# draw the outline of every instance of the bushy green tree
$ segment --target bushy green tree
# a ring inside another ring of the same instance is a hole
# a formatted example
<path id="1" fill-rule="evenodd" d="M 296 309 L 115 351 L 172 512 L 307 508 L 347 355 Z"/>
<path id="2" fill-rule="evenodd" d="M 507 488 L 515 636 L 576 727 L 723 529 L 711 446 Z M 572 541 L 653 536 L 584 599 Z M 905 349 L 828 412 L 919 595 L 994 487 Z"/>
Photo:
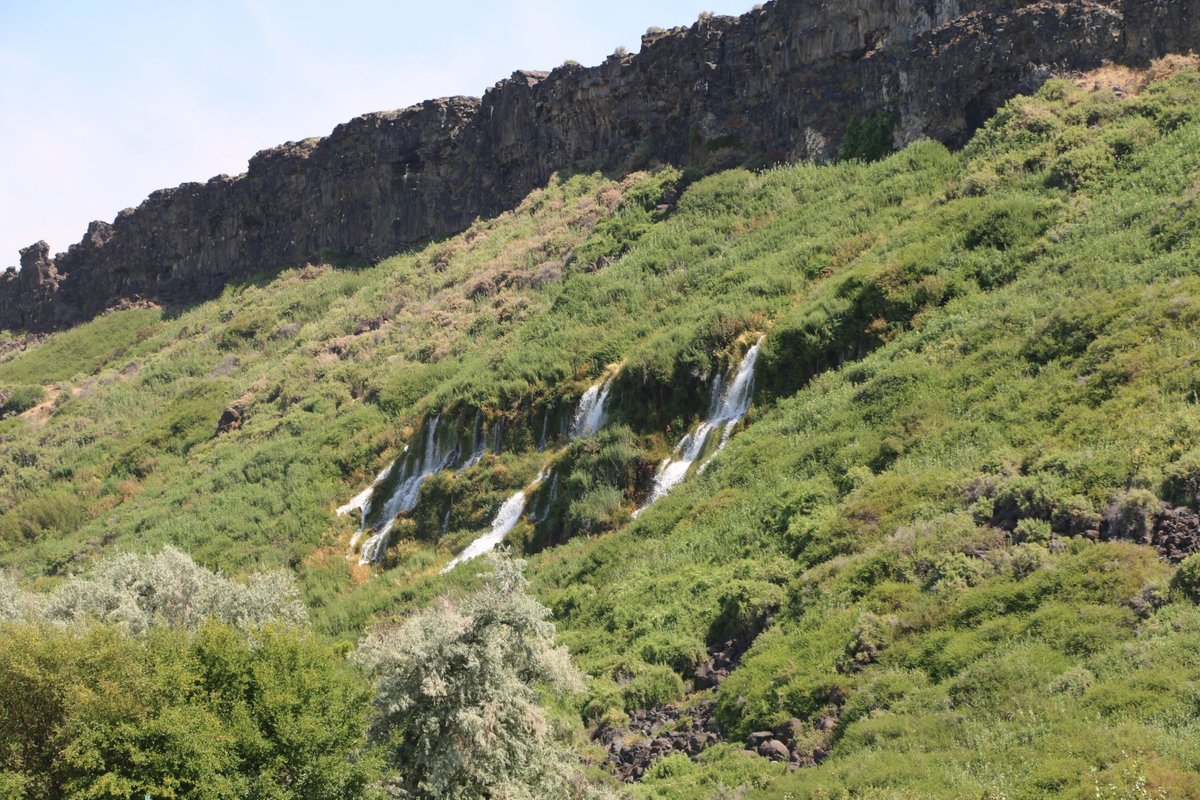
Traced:
<path id="1" fill-rule="evenodd" d="M 193 632 L 159 626 L 140 637 L 112 625 L 57 626 L 44 624 L 0 624 L 0 787 L 8 798 L 229 798 L 295 798 L 335 800 L 373 796 L 377 782 L 376 762 L 362 754 L 369 687 L 334 649 L 298 628 L 267 626 L 250 637 L 225 624 L 209 621 Z"/>
<path id="2" fill-rule="evenodd" d="M 583 681 L 564 648 L 555 645 L 555 628 L 547 619 L 550 611 L 526 593 L 527 582 L 522 574 L 524 563 L 491 553 L 491 572 L 481 590 L 459 602 L 444 601 L 411 617 L 403 626 L 370 634 L 362 643 L 355 658 L 374 675 L 376 684 L 375 717 L 370 731 L 374 739 L 386 746 L 401 772 L 396 790 L 406 798 L 565 798 L 586 793 L 572 756 L 552 739 L 548 717 L 536 698 L 539 685 L 560 693 L 581 690 Z"/>
<path id="3" fill-rule="evenodd" d="M 129 797 L 216 798 L 355 798 L 371 796 L 378 784 L 377 762 L 364 749 L 369 686 L 336 649 L 315 639 L 303 624 L 307 619 L 292 578 L 281 571 L 253 575 L 245 584 L 205 570 L 180 550 L 168 549 L 155 555 L 121 555 L 100 563 L 88 576 L 68 579 L 47 596 L 27 591 L 0 572 L 0 796 L 91 798 Z"/>
<path id="4" fill-rule="evenodd" d="M 1178 570 L 1174 578 L 1173 582 L 1185 596 L 1194 602 L 1200 602 L 1200 554 L 1193 554 L 1184 559 L 1179 565 Z"/>

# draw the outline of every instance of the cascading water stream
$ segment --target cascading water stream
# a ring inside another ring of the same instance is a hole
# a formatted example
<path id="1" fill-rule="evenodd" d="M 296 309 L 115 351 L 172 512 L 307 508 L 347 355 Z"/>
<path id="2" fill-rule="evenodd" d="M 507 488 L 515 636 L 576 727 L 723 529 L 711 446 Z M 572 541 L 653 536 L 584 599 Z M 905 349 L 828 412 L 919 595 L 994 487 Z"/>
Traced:
<path id="1" fill-rule="evenodd" d="M 609 378 L 601 383 L 591 386 L 581 398 L 572 422 L 571 438 L 580 438 L 593 435 L 598 432 L 605 422 L 606 408 L 610 393 L 613 379 Z"/>
<path id="2" fill-rule="evenodd" d="M 371 504 L 376 487 L 389 476 L 395 464 L 390 464 L 381 471 L 370 485 L 335 511 L 338 516 L 345 516 L 356 510 L 360 512 L 359 526 L 350 543 L 350 549 L 354 548 L 366 530 L 367 518 L 370 512 Z"/>
<path id="3" fill-rule="evenodd" d="M 721 438 L 717 448 L 696 470 L 703 471 L 712 459 L 726 444 L 734 428 L 749 411 L 753 387 L 754 369 L 762 337 L 747 351 L 728 387 L 721 375 L 714 382 L 712 399 L 708 418 L 680 441 L 671 455 L 660 464 L 649 500 L 633 513 L 635 517 L 655 502 L 665 496 L 686 478 L 695 463 L 707 451 L 712 435 L 721 429 Z"/>
<path id="4" fill-rule="evenodd" d="M 500 544 L 516 525 L 525 509 L 529 490 L 545 479 L 544 469 L 526 489 L 518 492 L 506 500 L 493 519 L 490 531 L 471 542 L 463 551 L 441 570 L 439 574 L 446 574 L 458 565 L 490 551 Z"/>
<path id="5" fill-rule="evenodd" d="M 472 454 L 467 460 L 459 469 L 460 472 L 476 465 L 481 461 L 488 447 L 488 441 L 487 434 L 482 425 L 483 418 L 481 412 L 477 412 L 472 430 Z"/>
<path id="6" fill-rule="evenodd" d="M 336 511 L 345 515 L 358 508 L 361 514 L 360 526 L 351 543 L 352 549 L 367 530 L 367 519 L 371 516 L 378 486 L 389 478 L 394 468 L 401 468 L 401 477 L 378 517 L 383 523 L 363 544 L 360 553 L 360 564 L 372 564 L 382 555 L 398 515 L 411 511 L 416 505 L 421 487 L 427 478 L 458 463 L 462 470 L 478 463 L 488 448 L 490 436 L 483 429 L 481 414 L 477 414 L 471 434 L 471 454 L 463 460 L 462 446 L 452 438 L 448 443 L 439 442 L 437 435 L 439 417 L 433 417 L 426 425 L 423 447 L 403 460 L 396 462 L 379 474 L 374 483 Z M 684 438 L 658 469 L 650 498 L 634 516 L 665 495 L 686 478 L 694 465 L 707 451 L 714 432 L 722 430 L 719 446 L 698 468 L 701 472 L 726 443 L 733 429 L 748 411 L 752 392 L 754 368 L 762 338 L 744 356 L 727 388 L 724 375 L 714 381 L 708 418 Z M 513 495 L 500 507 L 489 531 L 475 540 L 443 569 L 443 573 L 494 548 L 508 535 L 524 513 L 530 490 L 547 478 L 544 469 L 531 486 Z M 580 400 L 572 421 L 570 435 L 572 439 L 592 436 L 602 428 L 614 378 L 611 377 L 588 388 Z M 552 494 L 558 486 L 555 474 Z"/>
<path id="7" fill-rule="evenodd" d="M 406 461 L 404 476 L 383 508 L 381 515 L 384 524 L 363 544 L 360 555 L 360 564 L 369 564 L 378 560 L 386 546 L 388 537 L 393 529 L 396 515 L 410 511 L 415 507 L 421 486 L 428 477 L 449 467 L 460 457 L 460 449 L 456 443 L 444 444 L 439 442 L 436 435 L 439 421 L 435 416 L 427 425 L 425 442 L 422 452 L 416 455 L 415 461 Z"/>

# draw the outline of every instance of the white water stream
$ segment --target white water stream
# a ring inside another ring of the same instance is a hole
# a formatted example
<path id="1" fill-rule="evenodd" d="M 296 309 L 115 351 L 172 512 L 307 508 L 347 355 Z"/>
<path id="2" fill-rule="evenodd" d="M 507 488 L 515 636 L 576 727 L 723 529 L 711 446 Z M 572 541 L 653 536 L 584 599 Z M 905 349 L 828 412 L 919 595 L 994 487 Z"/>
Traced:
<path id="1" fill-rule="evenodd" d="M 366 531 L 378 488 L 398 466 L 402 469 L 401 478 L 379 514 L 383 524 L 363 543 L 360 553 L 360 564 L 371 564 L 381 558 L 398 515 L 412 510 L 417 502 L 421 486 L 428 477 L 451 467 L 461 459 L 460 469 L 465 469 L 479 462 L 488 448 L 488 434 L 482 430 L 482 415 L 477 415 L 472 431 L 471 454 L 462 461 L 462 448 L 452 439 L 441 444 L 436 436 L 440 417 L 434 417 L 427 423 L 423 445 L 419 453 L 412 453 L 385 468 L 370 486 L 336 510 L 340 516 L 359 510 L 361 517 L 359 529 L 351 541 L 352 550 Z M 727 388 L 724 375 L 714 381 L 709 415 L 698 427 L 683 438 L 670 456 L 659 465 L 649 500 L 634 513 L 635 517 L 685 479 L 695 464 L 708 450 L 713 435 L 720 429 L 721 438 L 716 450 L 696 469 L 701 472 L 728 441 L 733 429 L 749 410 L 753 386 L 754 369 L 762 338 L 746 352 Z M 443 569 L 442 574 L 495 548 L 514 528 L 525 510 L 530 490 L 547 478 L 544 469 L 530 486 L 508 498 L 498 511 L 488 532 L 477 538 Z M 592 436 L 603 427 L 613 381 L 611 377 L 590 387 L 581 398 L 573 418 L 570 432 L 571 438 Z M 551 492 L 558 488 L 556 474 Z"/>
<path id="2" fill-rule="evenodd" d="M 376 487 L 389 476 L 395 464 L 390 464 L 381 471 L 370 485 L 335 511 L 338 516 L 345 516 L 356 510 L 360 513 L 359 527 L 352 539 L 350 543 L 351 550 L 355 547 L 365 531 L 367 518 L 370 512 L 371 503 Z"/>
<path id="3" fill-rule="evenodd" d="M 459 564 L 475 558 L 494 549 L 516 525 L 525 508 L 527 497 L 525 491 L 519 491 L 507 500 L 501 507 L 493 520 L 491 530 L 476 539 L 445 567 L 441 570 L 441 574 L 447 573 Z"/>
<path id="4" fill-rule="evenodd" d="M 683 438 L 669 457 L 661 463 L 656 473 L 652 492 L 645 504 L 634 512 L 635 518 L 655 502 L 665 496 L 686 478 L 695 463 L 706 451 L 715 432 L 721 430 L 721 439 L 716 451 L 697 468 L 701 472 L 725 445 L 734 428 L 749 411 L 753 387 L 754 369 L 762 338 L 747 351 L 735 373 L 733 380 L 726 386 L 722 375 L 714 382 L 709 415 L 698 427 Z"/>
<path id="5" fill-rule="evenodd" d="M 517 523 L 524 512 L 529 492 L 546 478 L 544 468 L 529 486 L 508 498 L 498 511 L 492 522 L 490 531 L 471 542 L 463 551 L 441 570 L 439 574 L 446 574 L 458 565 L 491 551 L 500 544 Z"/>
<path id="6" fill-rule="evenodd" d="M 610 393 L 613 379 L 609 378 L 601 383 L 591 386 L 581 398 L 572 422 L 571 438 L 578 438 L 591 436 L 598 432 L 605 422 L 606 408 Z"/>
<path id="7" fill-rule="evenodd" d="M 369 564 L 378 560 L 386 547 L 388 538 L 394 526 L 396 515 L 410 511 L 415 507 L 421 486 L 428 477 L 449 467 L 460 456 L 459 449 L 452 441 L 448 444 L 439 443 L 436 435 L 439 419 L 435 417 L 427 424 L 425 441 L 422 450 L 412 461 L 406 460 L 404 476 L 383 508 L 381 518 L 384 524 L 364 542 L 360 554 L 360 564 Z"/>

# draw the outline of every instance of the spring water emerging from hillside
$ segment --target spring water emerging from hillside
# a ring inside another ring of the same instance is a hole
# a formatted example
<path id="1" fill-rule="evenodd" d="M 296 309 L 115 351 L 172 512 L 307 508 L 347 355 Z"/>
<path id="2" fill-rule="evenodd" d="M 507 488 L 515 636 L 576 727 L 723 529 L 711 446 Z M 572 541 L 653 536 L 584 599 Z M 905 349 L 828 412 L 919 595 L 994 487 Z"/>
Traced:
<path id="1" fill-rule="evenodd" d="M 581 398 L 572 422 L 571 438 L 579 438 L 593 435 L 598 432 L 605 422 L 606 408 L 610 393 L 613 379 L 609 378 L 601 383 L 595 384 L 588 389 Z"/>
<path id="2" fill-rule="evenodd" d="M 745 354 L 733 377 L 727 386 L 723 376 L 718 376 L 713 385 L 709 415 L 700 425 L 681 440 L 671 455 L 661 463 L 655 476 L 653 489 L 647 502 L 634 513 L 635 517 L 655 502 L 665 496 L 686 478 L 696 461 L 702 457 L 709 448 L 713 435 L 720 431 L 720 440 L 716 450 L 696 470 L 701 472 L 716 454 L 724 447 L 734 428 L 748 412 L 752 394 L 755 365 L 762 338 Z"/>
<path id="3" fill-rule="evenodd" d="M 419 452 L 409 451 L 407 457 L 403 459 L 401 477 L 395 489 L 383 508 L 379 518 L 383 524 L 364 542 L 360 555 L 360 564 L 368 564 L 377 561 L 385 549 L 397 515 L 410 511 L 415 507 L 421 486 L 428 477 L 450 467 L 462 458 L 461 447 L 455 439 L 440 439 L 437 435 L 439 417 L 433 417 L 427 424 L 424 444 Z"/>
<path id="4" fill-rule="evenodd" d="M 368 516 L 370 512 L 372 499 L 377 486 L 389 477 L 395 464 L 390 464 L 381 471 L 370 485 L 336 510 L 337 515 L 344 516 L 356 510 L 360 512 L 360 520 L 358 529 L 352 538 L 350 544 L 351 550 L 355 547 L 366 530 Z"/>
<path id="5" fill-rule="evenodd" d="M 481 460 L 489 445 L 489 436 L 483 429 L 482 414 L 477 414 L 471 431 L 469 455 L 464 456 L 464 443 L 452 436 L 438 436 L 439 416 L 426 422 L 424 441 L 419 450 L 405 448 L 405 455 L 379 474 L 373 484 L 336 510 L 341 516 L 357 509 L 361 514 L 360 528 L 351 541 L 352 550 L 368 529 L 368 519 L 375 516 L 381 524 L 363 544 L 360 553 L 360 564 L 374 563 L 382 556 L 398 515 L 412 511 L 417 503 L 421 487 L 428 477 L 449 468 L 467 469 Z M 733 429 L 748 411 L 753 387 L 754 370 L 761 339 L 745 355 L 727 386 L 725 376 L 718 376 L 714 383 L 708 417 L 679 443 L 672 454 L 659 465 L 650 498 L 634 516 L 665 495 L 686 478 L 696 462 L 709 452 L 714 435 L 720 430 L 720 440 L 715 449 L 697 468 L 701 472 L 726 443 Z M 488 532 L 477 538 L 443 569 L 443 573 L 496 547 L 514 528 L 525 511 L 530 490 L 548 477 L 543 470 L 531 485 L 509 497 L 498 511 Z M 603 427 L 613 382 L 611 377 L 590 387 L 581 397 L 572 420 L 570 435 L 572 439 L 593 436 Z M 391 478 L 394 469 L 400 470 L 395 488 L 377 516 L 374 512 L 377 488 Z M 552 492 L 558 483 L 555 474 Z"/>
<path id="6" fill-rule="evenodd" d="M 484 554 L 498 546 L 516 525 L 525 509 L 529 491 L 543 481 L 547 477 L 543 469 L 530 486 L 508 498 L 498 511 L 492 522 L 490 531 L 474 540 L 463 551 L 441 570 L 440 574 L 448 573 L 458 565 Z"/>

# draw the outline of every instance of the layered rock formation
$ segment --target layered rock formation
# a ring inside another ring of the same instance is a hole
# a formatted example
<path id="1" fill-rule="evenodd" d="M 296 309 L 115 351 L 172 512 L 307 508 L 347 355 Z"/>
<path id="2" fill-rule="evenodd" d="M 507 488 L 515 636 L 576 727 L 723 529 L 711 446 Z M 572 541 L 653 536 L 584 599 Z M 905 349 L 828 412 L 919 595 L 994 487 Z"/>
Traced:
<path id="1" fill-rule="evenodd" d="M 291 143 L 255 155 L 246 174 L 154 192 L 139 208 L 123 211 L 113 223 L 94 222 L 81 242 L 51 261 L 42 242 L 22 253 L 23 270 L 0 277 L 0 328 L 46 331 L 83 320 L 125 299 L 185 303 L 213 297 L 229 282 L 336 253 L 367 260 L 378 259 L 423 239 L 461 231 L 473 218 L 500 213 L 556 172 L 619 170 L 658 160 L 713 169 L 740 163 L 835 158 L 848 122 L 883 111 L 894 115 L 897 146 L 924 136 L 959 144 L 1007 98 L 1034 89 L 1052 74 L 1093 68 L 1109 62 L 1131 65 L 1194 48 L 1200 38 L 1200 0 L 777 0 L 739 18 L 706 16 L 690 27 L 646 34 L 638 55 L 614 55 L 596 68 L 565 65 L 549 73 L 518 72 L 478 98 L 432 100 L 405 110 L 366 115 L 340 126 L 327 138 Z"/>

